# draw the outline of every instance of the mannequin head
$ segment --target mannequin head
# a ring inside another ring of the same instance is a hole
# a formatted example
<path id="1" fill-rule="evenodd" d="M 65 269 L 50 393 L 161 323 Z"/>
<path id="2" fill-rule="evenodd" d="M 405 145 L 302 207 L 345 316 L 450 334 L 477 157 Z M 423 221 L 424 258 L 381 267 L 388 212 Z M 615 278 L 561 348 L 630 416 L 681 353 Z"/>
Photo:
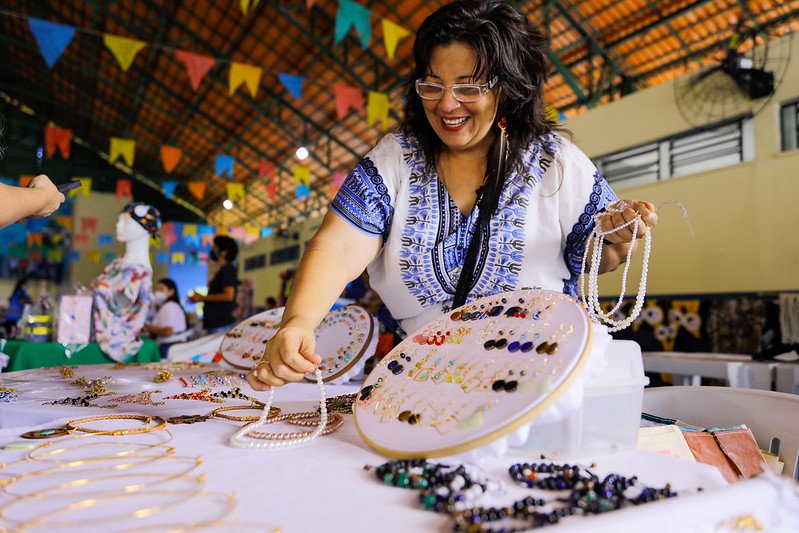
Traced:
<path id="1" fill-rule="evenodd" d="M 144 238 L 149 238 L 149 233 L 142 226 L 132 219 L 128 213 L 124 212 L 119 215 L 116 227 L 116 239 L 121 242 L 129 242 Z"/>

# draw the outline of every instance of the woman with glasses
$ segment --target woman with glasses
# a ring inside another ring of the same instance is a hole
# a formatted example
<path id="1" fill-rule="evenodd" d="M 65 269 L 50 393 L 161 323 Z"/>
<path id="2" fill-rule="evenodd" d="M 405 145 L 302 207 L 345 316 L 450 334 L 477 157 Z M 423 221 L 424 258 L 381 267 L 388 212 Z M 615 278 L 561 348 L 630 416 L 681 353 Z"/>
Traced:
<path id="1" fill-rule="evenodd" d="M 353 169 L 333 201 L 320 229 L 305 250 L 279 332 L 269 342 L 262 360 L 247 377 L 257 391 L 299 380 L 321 360 L 315 353 L 314 330 L 345 285 L 367 268 L 371 284 L 406 334 L 467 301 L 507 290 L 536 286 L 576 295 L 585 243 L 593 225 L 593 216 L 618 199 L 588 158 L 545 119 L 543 90 L 547 75 L 543 38 L 528 26 L 524 16 L 501 0 L 460 0 L 443 7 L 428 17 L 417 31 L 414 47 L 415 68 L 406 86 L 405 116 L 398 133 L 386 135 Z M 633 237 L 628 227 L 609 237 L 603 247 L 601 271 L 612 271 L 624 260 Z M 627 200 L 628 208 L 604 218 L 603 229 L 618 227 L 639 214 L 650 228 L 658 221 L 651 203 Z"/>

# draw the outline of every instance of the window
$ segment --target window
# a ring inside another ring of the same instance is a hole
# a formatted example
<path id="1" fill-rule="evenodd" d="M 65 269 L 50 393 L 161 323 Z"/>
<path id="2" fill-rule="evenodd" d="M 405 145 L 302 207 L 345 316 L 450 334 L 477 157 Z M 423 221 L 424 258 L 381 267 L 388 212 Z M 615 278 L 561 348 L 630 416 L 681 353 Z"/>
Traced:
<path id="1" fill-rule="evenodd" d="M 696 173 L 731 165 L 754 159 L 754 132 L 751 118 L 747 117 L 725 122 L 705 128 L 676 135 L 658 141 L 606 155 L 596 159 L 595 163 L 598 169 L 609 182 L 627 186 L 631 186 L 654 182 L 662 179 Z"/>
<path id="2" fill-rule="evenodd" d="M 799 148 L 799 100 L 782 106 L 781 111 L 781 124 L 782 150 L 787 151 Z"/>
<path id="3" fill-rule="evenodd" d="M 249 271 L 258 269 L 266 267 L 266 254 L 260 254 L 245 259 L 244 264 L 244 271 Z"/>
<path id="4" fill-rule="evenodd" d="M 294 261 L 299 258 L 300 248 L 299 243 L 291 246 L 273 251 L 270 254 L 270 265 L 274 266 L 280 264 Z"/>

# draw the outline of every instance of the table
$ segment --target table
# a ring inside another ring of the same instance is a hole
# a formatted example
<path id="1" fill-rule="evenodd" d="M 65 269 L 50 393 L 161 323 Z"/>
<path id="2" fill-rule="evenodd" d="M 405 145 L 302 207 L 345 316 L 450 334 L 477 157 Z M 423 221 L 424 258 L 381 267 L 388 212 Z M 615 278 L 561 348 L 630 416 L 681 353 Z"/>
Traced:
<path id="1" fill-rule="evenodd" d="M 643 352 L 643 362 L 645 371 L 668 373 L 674 375 L 674 385 L 689 385 L 700 386 L 702 377 L 727 380 L 731 386 L 771 390 L 774 371 L 774 363 L 753 362 L 750 355 L 689 352 Z"/>
<path id="2" fill-rule="evenodd" d="M 238 500 L 232 520 L 260 525 L 262 532 L 278 526 L 287 533 L 307 531 L 369 531 L 379 528 L 382 533 L 449 530 L 449 522 L 445 517 L 419 509 L 415 492 L 387 486 L 377 481 L 373 472 L 364 471 L 364 464 L 378 465 L 385 460 L 365 445 L 358 436 L 351 415 L 346 415 L 342 428 L 302 448 L 273 451 L 240 449 L 228 446 L 228 440 L 240 424 L 220 419 L 191 425 L 169 425 L 176 456 L 203 456 L 200 472 L 206 476 L 207 491 L 235 492 Z M 684 494 L 675 499 L 592 517 L 572 517 L 548 531 L 623 530 L 672 531 L 715 530 L 720 522 L 751 513 L 768 529 L 779 519 L 790 524 L 785 530 L 799 530 L 799 501 L 787 481 L 768 476 L 729 487 L 715 468 L 638 450 L 578 460 L 583 466 L 596 461 L 595 472 L 600 475 L 612 472 L 638 476 L 643 484 L 662 487 L 667 481 Z M 17 439 L 19 434 L 30 429 L 60 425 L 69 420 L 98 414 L 123 413 L 171 415 L 206 413 L 220 405 L 192 400 L 168 401 L 166 406 L 133 405 L 114 410 L 42 404 L 42 399 L 70 394 L 56 369 L 37 369 L 1 375 L 3 385 L 31 393 L 27 400 L 0 404 L 0 444 Z M 185 389 L 176 378 L 220 367 L 210 365 L 189 367 L 167 383 L 153 384 L 152 377 L 161 368 L 173 368 L 168 363 L 133 366 L 118 370 L 109 365 L 76 368 L 75 375 L 88 378 L 112 375 L 121 391 L 162 389 L 168 395 Z M 491 505 L 504 504 L 531 493 L 509 483 L 506 467 L 515 462 L 537 460 L 522 449 L 511 449 L 504 458 L 487 458 L 480 466 L 490 477 L 503 481 L 507 492 L 484 503 Z M 316 384 L 297 383 L 277 390 L 274 403 L 286 412 L 311 410 L 319 396 Z M 329 396 L 357 391 L 357 385 L 326 386 Z M 23 452 L 0 450 L 0 463 L 8 463 L 23 456 Z M 43 499 L 31 505 L 48 507 L 55 499 Z M 238 531 L 225 525 L 203 531 Z M 186 517 L 201 513 L 204 509 L 194 508 Z M 263 400 L 266 393 L 247 392 Z M 132 523 L 113 525 L 130 530 Z M 7 501 L 0 493 L 0 508 Z M 117 531 L 110 525 L 103 531 Z"/>
<path id="3" fill-rule="evenodd" d="M 63 346 L 57 343 L 41 343 L 12 339 L 6 342 L 2 351 L 10 357 L 9 365 L 2 371 L 11 372 L 35 368 L 66 365 L 82 365 L 105 364 L 113 361 L 103 353 L 94 341 L 78 352 L 67 357 Z M 138 353 L 133 356 L 132 361 L 139 362 L 160 362 L 160 356 L 157 343 L 149 339 L 143 339 L 143 343 Z"/>

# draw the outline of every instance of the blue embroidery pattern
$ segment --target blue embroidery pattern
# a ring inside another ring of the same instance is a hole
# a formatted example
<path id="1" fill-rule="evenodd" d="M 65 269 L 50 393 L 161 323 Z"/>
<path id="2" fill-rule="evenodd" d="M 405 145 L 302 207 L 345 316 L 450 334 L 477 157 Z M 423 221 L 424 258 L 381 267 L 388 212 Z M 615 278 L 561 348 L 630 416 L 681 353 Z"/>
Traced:
<path id="1" fill-rule="evenodd" d="M 349 174 L 330 205 L 335 212 L 357 227 L 368 233 L 386 238 L 390 229 L 394 211 L 388 191 L 383 179 L 373 161 L 369 157 L 364 157 Z"/>
<path id="2" fill-rule="evenodd" d="M 563 292 L 577 299 L 577 283 L 581 274 L 582 260 L 585 248 L 585 242 L 594 225 L 594 215 L 602 210 L 610 203 L 615 202 L 618 198 L 602 175 L 597 170 L 594 174 L 594 184 L 589 200 L 580 216 L 567 237 L 564 253 L 564 260 L 571 274 L 570 278 L 564 282 Z"/>
<path id="3" fill-rule="evenodd" d="M 451 302 L 469 244 L 475 233 L 480 210 L 476 206 L 468 217 L 464 217 L 434 174 L 428 175 L 418 142 L 412 137 L 398 135 L 406 164 L 410 167 L 409 190 L 409 209 L 402 232 L 400 255 L 401 274 L 404 285 L 424 308 L 436 303 Z M 547 153 L 553 156 L 560 147 L 556 135 L 548 135 L 533 144 L 524 156 L 521 172 L 511 172 L 500 196 L 498 212 L 490 221 L 488 233 L 482 240 L 477 263 L 477 275 L 475 285 L 470 291 L 470 301 L 483 296 L 516 288 L 523 260 L 524 234 L 530 195 L 552 160 L 543 158 Z"/>

